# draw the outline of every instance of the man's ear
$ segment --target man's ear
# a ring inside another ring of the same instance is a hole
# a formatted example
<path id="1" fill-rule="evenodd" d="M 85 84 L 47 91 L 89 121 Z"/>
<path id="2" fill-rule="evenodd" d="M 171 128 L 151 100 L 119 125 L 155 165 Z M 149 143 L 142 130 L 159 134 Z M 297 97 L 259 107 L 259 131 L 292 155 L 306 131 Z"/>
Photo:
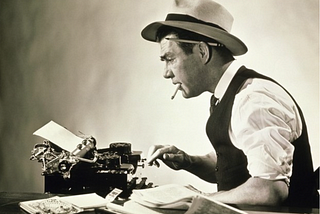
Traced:
<path id="1" fill-rule="evenodd" d="M 203 63 L 206 64 L 209 62 L 210 58 L 210 52 L 209 47 L 205 42 L 201 42 L 198 44 L 200 56 L 202 60 Z"/>

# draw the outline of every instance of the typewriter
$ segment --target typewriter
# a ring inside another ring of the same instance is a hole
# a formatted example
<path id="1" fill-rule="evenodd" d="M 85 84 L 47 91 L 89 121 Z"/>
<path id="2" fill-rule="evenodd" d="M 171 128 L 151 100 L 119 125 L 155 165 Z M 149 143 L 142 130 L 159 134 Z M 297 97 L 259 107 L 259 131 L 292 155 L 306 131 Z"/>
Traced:
<path id="1" fill-rule="evenodd" d="M 138 167 L 144 167 L 144 159 L 141 158 L 141 151 L 131 151 L 131 143 L 121 142 L 110 143 L 108 148 L 100 149 L 95 148 L 97 143 L 94 137 L 87 137 L 71 152 L 67 151 L 56 145 L 48 140 L 44 140 L 43 143 L 36 144 L 32 150 L 30 160 L 34 160 L 40 162 L 42 167 L 42 174 L 44 177 L 44 189 L 46 193 L 65 194 L 81 194 L 94 192 L 104 197 L 106 195 L 115 188 L 122 189 L 121 197 L 126 198 L 130 195 L 133 189 L 147 188 L 152 186 L 152 183 L 146 183 L 146 178 L 139 179 L 134 175 Z"/>

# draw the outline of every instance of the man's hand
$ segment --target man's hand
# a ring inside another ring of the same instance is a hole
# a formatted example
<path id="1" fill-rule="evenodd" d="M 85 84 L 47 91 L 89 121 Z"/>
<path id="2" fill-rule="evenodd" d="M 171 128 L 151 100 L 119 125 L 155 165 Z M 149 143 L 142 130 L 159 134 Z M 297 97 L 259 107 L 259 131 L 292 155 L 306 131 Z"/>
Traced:
<path id="1" fill-rule="evenodd" d="M 177 170 L 183 169 L 191 173 L 208 182 L 212 183 L 216 182 L 215 170 L 217 158 L 214 150 L 205 155 L 198 156 L 194 156 L 189 155 L 183 151 L 174 146 L 168 145 L 156 145 L 151 147 L 150 147 L 147 158 L 147 163 L 150 165 L 156 164 L 159 168 L 160 163 L 156 160 L 158 159 L 162 160 L 166 165 L 172 169 Z"/>
<path id="2" fill-rule="evenodd" d="M 156 160 L 158 159 L 162 160 L 167 166 L 175 170 L 185 169 L 189 167 L 191 165 L 191 161 L 190 156 L 183 151 L 174 146 L 170 145 L 157 145 L 150 147 L 147 158 L 147 163 L 150 165 L 156 164 L 159 168 L 160 163 Z"/>

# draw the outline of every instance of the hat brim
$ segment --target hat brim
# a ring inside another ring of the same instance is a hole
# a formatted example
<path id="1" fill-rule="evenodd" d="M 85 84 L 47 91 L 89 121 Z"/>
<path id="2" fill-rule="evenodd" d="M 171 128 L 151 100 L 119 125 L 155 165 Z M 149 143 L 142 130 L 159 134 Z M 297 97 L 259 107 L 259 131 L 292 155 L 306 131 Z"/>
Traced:
<path id="1" fill-rule="evenodd" d="M 143 38 L 149 41 L 156 42 L 157 40 L 157 35 L 158 29 L 162 26 L 166 26 L 178 28 L 186 30 L 205 36 L 213 39 L 219 42 L 227 47 L 231 51 L 234 56 L 244 55 L 248 50 L 246 46 L 240 39 L 225 31 L 208 25 L 202 24 L 183 21 L 158 21 L 160 22 L 155 22 L 148 25 L 142 30 L 141 34 Z"/>

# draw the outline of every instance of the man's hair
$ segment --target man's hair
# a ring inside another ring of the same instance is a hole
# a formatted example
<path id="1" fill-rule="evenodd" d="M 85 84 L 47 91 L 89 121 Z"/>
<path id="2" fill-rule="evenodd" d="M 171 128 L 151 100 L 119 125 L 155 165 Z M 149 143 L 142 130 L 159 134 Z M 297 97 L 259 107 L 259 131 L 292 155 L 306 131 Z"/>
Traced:
<path id="1" fill-rule="evenodd" d="M 208 43 L 217 43 L 222 44 L 217 41 L 213 39 L 193 32 L 173 27 L 163 26 L 158 29 L 157 36 L 157 42 L 159 42 L 168 35 L 170 34 L 174 35 L 178 38 L 181 39 L 190 40 Z M 234 59 L 232 54 L 231 51 L 224 46 L 209 46 L 215 48 L 219 56 L 226 62 L 228 62 Z M 183 50 L 185 54 L 189 55 L 189 54 L 193 53 L 193 47 L 197 44 L 181 42 L 177 42 L 178 46 Z M 212 50 L 210 47 L 210 57 L 212 54 Z"/>

